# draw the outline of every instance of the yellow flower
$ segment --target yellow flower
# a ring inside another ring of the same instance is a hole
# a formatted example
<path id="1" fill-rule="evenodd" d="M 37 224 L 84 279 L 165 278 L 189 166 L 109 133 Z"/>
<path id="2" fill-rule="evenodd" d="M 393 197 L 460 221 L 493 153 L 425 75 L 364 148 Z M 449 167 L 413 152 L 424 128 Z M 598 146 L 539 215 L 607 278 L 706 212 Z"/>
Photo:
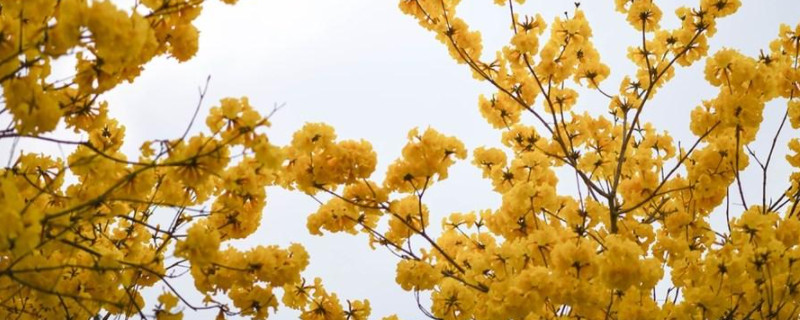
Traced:
<path id="1" fill-rule="evenodd" d="M 794 152 L 794 154 L 792 155 L 786 155 L 786 158 L 789 164 L 793 166 L 793 167 L 800 168 L 800 139 L 795 138 L 795 139 L 790 140 L 788 144 L 790 150 Z"/>
<path id="2" fill-rule="evenodd" d="M 169 310 L 177 306 L 178 300 L 178 298 L 174 295 L 170 293 L 163 293 L 158 297 L 158 301 L 162 304 L 165 310 Z"/>
<path id="3" fill-rule="evenodd" d="M 790 121 L 792 128 L 796 129 L 800 128 L 800 99 L 793 99 L 788 102 L 787 109 L 788 117 Z"/>
<path id="4" fill-rule="evenodd" d="M 453 157 L 460 159 L 466 158 L 466 150 L 462 142 L 453 137 L 449 137 L 429 128 L 421 135 L 416 127 L 408 133 L 408 142 L 402 150 L 403 158 L 397 160 L 389 166 L 384 185 L 387 189 L 403 192 L 418 192 L 426 188 L 435 181 L 440 181 L 447 178 L 448 170 L 454 163 Z"/>
<path id="5" fill-rule="evenodd" d="M 504 128 L 515 124 L 519 122 L 522 110 L 517 102 L 510 99 L 507 95 L 503 94 L 504 95 L 494 96 L 490 99 L 486 99 L 483 95 L 480 96 L 479 101 L 479 108 L 481 113 L 494 128 Z"/>
<path id="6" fill-rule="evenodd" d="M 356 300 L 354 301 L 349 301 L 348 306 L 349 304 L 349 310 L 344 312 L 345 316 L 349 320 L 349 319 L 356 320 L 364 320 L 368 319 L 371 312 L 371 309 L 369 300 Z"/>
<path id="7" fill-rule="evenodd" d="M 192 24 L 179 24 L 173 31 L 168 39 L 171 45 L 170 50 L 171 55 L 181 62 L 187 61 L 194 56 L 198 49 L 198 38 L 199 34 L 197 29 Z"/>
<path id="8" fill-rule="evenodd" d="M 431 290 L 441 277 L 440 273 L 432 266 L 428 262 L 405 259 L 397 263 L 397 273 L 395 281 L 406 291 L 415 290 Z"/>
<path id="9" fill-rule="evenodd" d="M 397 244 L 400 244 L 412 235 L 423 230 L 430 223 L 429 218 L 429 212 L 427 206 L 420 203 L 419 197 L 413 196 L 408 196 L 391 202 L 388 211 L 393 215 L 389 223 L 389 230 L 385 234 L 387 239 Z"/>
<path id="10" fill-rule="evenodd" d="M 634 0 L 627 11 L 627 21 L 637 30 L 654 31 L 660 28 L 659 26 L 659 22 L 662 16 L 662 12 L 652 0 Z"/>
<path id="11" fill-rule="evenodd" d="M 188 259 L 194 264 L 202 266 L 214 262 L 217 258 L 219 253 L 220 239 L 220 235 L 216 228 L 207 225 L 207 220 L 200 220 L 194 224 L 188 229 L 186 238 L 177 242 L 175 250 L 175 255 Z"/>
<path id="12" fill-rule="evenodd" d="M 250 316 L 254 319 L 267 319 L 268 313 L 270 308 L 277 312 L 278 302 L 277 298 L 272 292 L 271 288 L 266 288 L 256 285 L 251 288 L 236 287 L 229 292 L 228 295 L 232 300 L 234 305 L 241 310 L 241 314 L 245 316 Z"/>
<path id="13" fill-rule="evenodd" d="M 605 238 L 604 243 L 606 248 L 601 256 L 599 264 L 600 274 L 609 287 L 620 290 L 626 290 L 631 286 L 637 284 L 642 278 L 644 271 L 644 266 L 641 259 L 643 253 L 641 249 L 637 244 L 630 240 L 622 238 L 616 235 L 611 235 Z"/>
<path id="14" fill-rule="evenodd" d="M 44 90 L 41 84 L 33 76 L 30 75 L 18 78 L 13 78 L 2 83 L 5 99 L 5 107 L 13 114 L 15 129 L 22 134 L 36 134 L 48 132 L 55 129 L 62 115 L 62 113 L 57 101 L 52 94 Z"/>
<path id="15" fill-rule="evenodd" d="M 334 198 L 319 208 L 316 213 L 308 216 L 307 227 L 311 234 L 322 235 L 319 229 L 323 228 L 331 232 L 340 232 L 344 231 L 353 234 L 357 232 L 355 228 L 359 220 L 359 213 L 355 206 L 339 198 Z"/>
<path id="16" fill-rule="evenodd" d="M 586 279 L 591 278 L 597 273 L 597 256 L 593 247 L 588 241 L 581 241 L 577 243 L 573 241 L 559 243 L 552 249 L 551 256 L 554 269 L 566 275 L 581 279 Z"/>

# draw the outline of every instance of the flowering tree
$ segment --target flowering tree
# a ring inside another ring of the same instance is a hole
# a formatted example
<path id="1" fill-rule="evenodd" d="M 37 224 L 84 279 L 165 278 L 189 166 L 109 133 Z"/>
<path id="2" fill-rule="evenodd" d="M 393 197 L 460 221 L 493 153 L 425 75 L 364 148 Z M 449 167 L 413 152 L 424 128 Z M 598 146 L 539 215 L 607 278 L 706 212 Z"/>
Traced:
<path id="1" fill-rule="evenodd" d="M 313 316 L 311 301 L 318 303 L 314 308 L 339 309 L 339 317 L 345 314 L 335 295 L 329 295 L 318 281 L 306 283 L 299 274 L 308 265 L 308 255 L 300 244 L 288 247 L 260 246 L 244 251 L 219 246 L 224 241 L 245 237 L 257 229 L 265 202 L 265 187 L 280 180 L 281 151 L 262 133 L 270 116 L 258 114 L 246 99 L 223 99 L 206 120 L 208 132 L 189 137 L 189 129 L 180 137 L 143 143 L 140 154 L 132 157 L 120 152 L 125 132 L 123 125 L 108 115 L 108 104 L 101 101 L 102 94 L 124 81 L 132 82 L 143 70 L 143 65 L 158 55 L 168 55 L 181 62 L 190 59 L 198 49 L 198 31 L 191 23 L 201 12 L 203 0 L 141 0 L 125 11 L 109 1 L 63 0 L 0 0 L 0 74 L 4 98 L 2 112 L 12 123 L 0 133 L 0 139 L 30 139 L 75 147 L 66 159 L 25 152 L 15 157 L 0 173 L 0 318 L 60 319 L 101 318 L 136 316 L 169 319 L 181 318 L 183 309 L 216 309 L 221 317 L 234 314 L 263 318 L 280 303 L 272 290 L 286 286 L 283 303 Z M 203 301 L 188 301 L 171 282 L 178 276 L 194 277 L 197 290 L 206 295 Z M 67 57 L 75 60 L 75 74 L 67 79 L 52 79 L 51 62 Z M 141 291 L 157 284 L 169 288 L 154 301 L 146 303 Z M 69 140 L 52 134 L 61 122 L 86 140 Z M 367 302 L 352 301 L 347 314 L 357 318 L 370 311 Z"/>
<path id="2" fill-rule="evenodd" d="M 3 318 L 181 318 L 184 310 L 212 309 L 221 317 L 239 315 L 262 319 L 282 305 L 299 311 L 302 319 L 366 319 L 371 312 L 368 300 L 342 300 L 302 274 L 310 259 L 302 245 L 262 246 L 241 250 L 222 244 L 251 235 L 259 227 L 267 185 L 302 191 L 320 201 L 319 210 L 307 216 L 308 232 L 363 234 L 372 248 L 380 247 L 398 255 L 396 283 L 416 296 L 423 315 L 438 319 L 575 319 L 797 318 L 800 313 L 800 171 L 792 174 L 779 195 L 767 194 L 767 174 L 781 132 L 800 128 L 800 27 L 782 26 L 767 52 L 752 58 L 726 48 L 705 59 L 705 78 L 720 94 L 691 111 L 691 130 L 697 138 L 690 145 L 677 147 L 669 135 L 640 120 L 650 100 L 673 77 L 676 68 L 692 65 L 708 55 L 707 39 L 716 33 L 716 20 L 736 12 L 739 0 L 702 0 L 694 7 L 678 8 L 679 29 L 661 29 L 662 10 L 650 0 L 616 0 L 616 8 L 641 35 L 641 43 L 628 51 L 638 70 L 624 79 L 615 93 L 601 87 L 610 72 L 591 43 L 592 30 L 580 7 L 548 24 L 541 15 L 519 15 L 513 6 L 524 1 L 494 1 L 509 10 L 512 41 L 488 61 L 482 53 L 481 36 L 456 14 L 457 0 L 400 0 L 400 9 L 436 35 L 457 62 L 469 67 L 474 77 L 495 87 L 496 93 L 478 98 L 480 112 L 491 126 L 502 131 L 502 148 L 476 148 L 471 159 L 503 199 L 500 208 L 451 214 L 442 221 L 442 232 L 433 232 L 424 194 L 448 176 L 448 169 L 469 152 L 459 140 L 430 129 L 411 129 L 401 157 L 390 165 L 382 182 L 373 178 L 377 159 L 369 141 L 338 140 L 331 126 L 311 122 L 296 132 L 289 146 L 274 146 L 265 133 L 271 114 L 259 114 L 246 98 L 221 100 L 206 119 L 204 133 L 146 142 L 135 157 L 121 153 L 125 127 L 110 116 L 101 95 L 124 81 L 133 82 L 148 61 L 161 54 L 188 61 L 197 51 L 198 32 L 191 22 L 200 14 L 203 0 L 143 0 L 124 10 L 107 1 L 65 0 L 0 0 L 0 81 L 5 99 L 1 114 L 12 122 L 0 139 L 27 139 L 74 147 L 66 159 L 31 153 L 16 154 L 0 174 L 0 313 Z M 776 99 L 789 101 L 765 156 L 749 150 L 759 129 L 765 102 Z M 608 98 L 608 116 L 576 111 L 579 86 Z M 763 171 L 762 193 L 747 195 L 739 173 L 750 166 Z M 562 195 L 556 192 L 558 166 L 574 172 L 577 194 Z M 52 79 L 51 62 L 64 57 L 75 58 L 75 75 L 66 79 Z M 192 301 L 184 296 L 188 289 L 171 284 L 178 277 L 191 277 L 203 301 Z M 800 169 L 800 138 L 790 141 L 788 163 Z M 87 140 L 69 139 L 54 133 L 61 122 Z M 710 215 L 726 215 L 727 229 L 713 230 Z M 167 289 L 155 299 L 145 299 L 143 291 L 158 285 Z M 665 278 L 672 286 L 660 293 L 655 286 Z M 431 303 L 421 301 L 420 292 L 429 292 Z M 730 197 L 743 205 L 730 207 Z"/>
<path id="3" fill-rule="evenodd" d="M 720 90 L 716 98 L 703 102 L 691 112 L 691 130 L 697 138 L 691 144 L 677 147 L 669 135 L 640 120 L 649 103 L 680 67 L 690 66 L 708 55 L 708 39 L 716 33 L 716 21 L 736 12 L 741 3 L 734 0 L 704 0 L 694 7 L 682 7 L 675 11 L 681 26 L 672 31 L 661 28 L 662 11 L 652 0 L 616 1 L 616 8 L 641 35 L 640 44 L 627 51 L 638 70 L 624 79 L 615 93 L 601 87 L 610 72 L 591 42 L 592 30 L 578 4 L 573 12 L 550 23 L 548 37 L 542 37 L 549 25 L 541 16 L 519 15 L 513 6 L 524 1 L 494 1 L 510 11 L 511 42 L 486 61 L 479 32 L 470 29 L 455 11 L 459 1 L 402 0 L 400 10 L 417 19 L 422 27 L 433 32 L 457 63 L 467 65 L 475 78 L 493 85 L 497 92 L 478 98 L 479 110 L 490 125 L 503 132 L 503 148 L 475 148 L 472 161 L 502 197 L 502 205 L 495 209 L 453 214 L 442 221 L 442 234 L 429 233 L 430 218 L 424 199 L 427 190 L 445 178 L 455 159 L 465 159 L 467 152 L 459 141 L 431 130 L 411 130 L 401 158 L 391 164 L 382 183 L 369 180 L 369 171 L 350 141 L 336 143 L 331 127 L 310 124 L 297 133 L 288 153 L 287 177 L 290 185 L 311 194 L 328 193 L 334 197 L 308 218 L 310 232 L 366 232 L 371 245 L 382 245 L 400 256 L 396 280 L 405 290 L 431 292 L 430 310 L 421 307 L 428 317 L 445 319 L 581 319 L 796 318 L 799 312 L 798 285 L 800 172 L 793 173 L 779 194 L 767 194 L 767 173 L 786 121 L 795 129 L 800 128 L 800 60 L 800 27 L 782 26 L 767 52 L 752 58 L 727 48 L 714 53 L 705 61 L 705 79 Z M 789 100 L 782 121 L 776 125 L 768 154 L 758 156 L 748 148 L 759 129 L 765 102 L 780 98 Z M 579 86 L 608 98 L 608 116 L 576 111 Z M 760 194 L 746 196 L 739 173 L 753 161 L 762 169 L 764 179 Z M 565 167 L 574 173 L 578 193 L 564 196 L 556 191 L 555 167 Z M 790 141 L 791 154 L 785 159 L 795 168 L 800 167 L 800 139 Z M 727 229 L 715 231 L 708 222 L 712 213 L 726 216 Z M 665 278 L 672 283 L 668 289 L 657 293 L 656 285 Z M 380 229 L 379 219 L 388 220 L 388 229 Z M 732 196 L 743 208 L 729 206 Z"/>

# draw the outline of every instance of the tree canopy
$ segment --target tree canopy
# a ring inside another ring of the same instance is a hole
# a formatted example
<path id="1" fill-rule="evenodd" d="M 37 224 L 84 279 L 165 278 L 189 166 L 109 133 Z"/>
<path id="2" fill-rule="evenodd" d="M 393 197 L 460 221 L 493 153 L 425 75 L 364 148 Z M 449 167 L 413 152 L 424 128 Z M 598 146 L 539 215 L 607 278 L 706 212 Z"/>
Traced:
<path id="1" fill-rule="evenodd" d="M 580 5 L 553 19 L 517 10 L 524 0 L 493 1 L 507 11 L 510 41 L 496 53 L 485 53 L 481 35 L 457 11 L 459 0 L 399 0 L 399 9 L 432 33 L 454 60 L 494 90 L 477 98 L 478 113 L 503 136 L 498 146 L 469 149 L 458 138 L 431 128 L 411 128 L 400 157 L 391 163 L 383 176 L 376 173 L 377 155 L 370 141 L 339 139 L 331 125 L 310 122 L 297 130 L 288 145 L 275 144 L 266 133 L 276 109 L 255 108 L 248 98 L 225 98 L 215 103 L 204 120 L 194 115 L 182 135 L 144 142 L 137 154 L 124 154 L 125 124 L 111 117 L 103 95 L 125 82 L 133 83 L 153 58 L 166 55 L 182 63 L 196 56 L 200 32 L 193 24 L 203 8 L 204 0 L 142 0 L 127 8 L 108 1 L 68 0 L 0 0 L 0 83 L 4 97 L 0 116 L 10 124 L 0 131 L 0 139 L 31 140 L 71 148 L 68 156 L 23 152 L 10 154 L 10 163 L 0 170 L 0 315 L 4 318 L 135 318 L 178 319 L 203 309 L 222 318 L 240 316 L 265 319 L 284 307 L 299 311 L 301 319 L 367 319 L 372 314 L 369 299 L 347 300 L 323 287 L 323 279 L 304 273 L 311 256 L 300 242 L 283 247 L 264 243 L 244 250 L 229 243 L 249 237 L 259 228 L 267 201 L 266 187 L 279 187 L 308 195 L 320 205 L 305 218 L 309 234 L 348 233 L 364 239 L 364 245 L 396 255 L 396 282 L 419 306 L 420 316 L 436 319 L 788 319 L 800 317 L 800 137 L 800 26 L 781 25 L 759 56 L 748 56 L 732 48 L 708 49 L 719 21 L 739 10 L 740 0 L 701 0 L 666 14 L 654 0 L 616 0 L 612 5 L 641 38 L 626 52 L 636 68 L 618 84 L 605 83 L 615 66 L 605 65 L 593 41 L 593 27 Z M 643 115 L 680 68 L 702 63 L 704 79 L 718 91 L 715 98 L 698 101 L 687 117 L 694 140 L 677 144 L 666 130 L 645 121 Z M 457 161 L 470 161 L 503 200 L 499 207 L 452 213 L 431 213 L 425 194 L 440 185 Z M 601 95 L 607 105 L 604 113 L 592 114 L 579 104 L 579 92 Z M 780 101 L 782 117 L 779 123 L 763 124 L 770 133 L 760 135 L 766 102 Z M 771 162 L 786 161 L 794 171 L 783 179 L 767 179 Z M 748 168 L 761 173 L 760 193 L 743 186 L 741 173 Z M 53 63 L 74 60 L 74 74 L 66 79 L 53 78 Z M 766 154 L 758 154 L 749 147 L 756 142 L 770 146 Z M 576 192 L 564 195 L 556 186 L 574 183 Z M 661 28 L 664 18 L 678 21 L 676 29 Z M 56 134 L 58 126 L 72 130 L 77 138 Z M 194 281 L 193 288 L 173 284 L 184 277 Z M 149 288 L 165 288 L 150 300 L 144 293 Z M 727 222 L 723 229 L 711 225 L 712 216 Z M 187 291 L 198 292 L 204 299 L 186 298 Z M 791 136 L 788 145 L 777 144 L 781 135 Z M 778 148 L 789 150 L 786 157 L 775 156 Z"/>

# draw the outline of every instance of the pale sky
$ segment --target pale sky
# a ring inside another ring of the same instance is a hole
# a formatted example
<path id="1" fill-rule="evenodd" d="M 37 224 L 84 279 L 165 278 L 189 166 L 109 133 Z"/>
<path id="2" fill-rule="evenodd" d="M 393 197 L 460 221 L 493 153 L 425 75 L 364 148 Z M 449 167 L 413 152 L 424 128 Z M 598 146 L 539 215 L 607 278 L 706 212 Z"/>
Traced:
<path id="1" fill-rule="evenodd" d="M 376 180 L 380 180 L 388 164 L 399 155 L 409 128 L 430 126 L 443 133 L 458 136 L 470 150 L 480 146 L 500 146 L 500 132 L 492 129 L 480 116 L 477 106 L 477 95 L 494 93 L 486 84 L 475 81 L 466 66 L 457 64 L 449 57 L 446 48 L 412 18 L 399 12 L 396 0 L 277 1 L 243 0 L 233 7 L 210 0 L 196 24 L 201 32 L 199 53 L 192 61 L 180 64 L 170 58 L 153 60 L 133 85 L 122 85 L 106 96 L 112 114 L 127 126 L 126 149 L 132 156 L 143 140 L 180 137 L 198 100 L 197 91 L 209 74 L 212 79 L 199 119 L 222 98 L 246 96 L 265 114 L 278 102 L 287 105 L 274 116 L 268 135 L 276 144 L 288 144 L 292 133 L 306 122 L 326 122 L 334 126 L 340 139 L 368 139 L 380 157 Z M 302 243 L 311 254 L 311 263 L 303 275 L 308 278 L 322 277 L 326 288 L 338 294 L 341 300 L 370 298 L 375 319 L 395 313 L 405 320 L 422 318 L 412 294 L 399 288 L 394 282 L 396 258 L 386 250 L 370 250 L 365 235 L 340 234 L 312 237 L 306 229 L 306 216 L 317 209 L 316 201 L 302 194 L 270 187 L 262 225 L 255 235 L 234 245 L 244 248 L 260 245 Z M 718 34 L 710 41 L 711 53 L 723 47 L 734 47 L 753 57 L 777 35 L 779 23 L 800 23 L 800 0 L 746 1 L 737 14 L 718 21 Z M 643 114 L 644 119 L 673 134 L 674 138 L 688 144 L 694 140 L 688 128 L 689 112 L 702 101 L 717 94 L 702 78 L 703 61 L 691 68 L 677 70 L 676 77 L 659 93 Z M 602 86 L 608 91 L 616 91 L 621 78 L 634 70 L 625 57 L 627 47 L 639 42 L 639 36 L 613 8 L 613 1 L 583 1 L 581 6 L 593 28 L 595 45 L 613 74 Z M 480 171 L 465 160 L 452 167 L 449 179 L 435 186 L 425 196 L 435 225 L 449 213 L 499 207 L 500 197 L 491 191 L 491 182 L 480 179 Z M 482 30 L 485 56 L 490 56 L 511 38 L 507 8 L 496 7 L 491 0 L 463 0 L 458 10 L 470 26 Z M 548 21 L 572 9 L 574 1 L 530 0 L 516 11 L 521 14 L 541 13 Z M 785 107 L 785 100 L 768 105 L 760 137 L 754 148 L 761 156 L 769 149 L 766 141 L 774 132 Z M 779 145 L 771 177 L 776 191 L 786 185 L 787 167 L 780 165 L 788 137 L 799 135 L 788 127 Z M 576 111 L 587 110 L 593 114 L 606 113 L 608 102 L 598 92 L 582 91 Z M 678 23 L 673 11 L 679 4 L 696 5 L 697 1 L 660 1 L 664 14 L 661 25 L 674 28 Z M 743 176 L 753 198 L 760 197 L 760 171 L 750 170 Z M 565 170 L 559 189 L 565 192 L 574 191 L 574 179 Z M 282 307 L 274 319 L 296 318 L 297 313 Z M 0 142 L 1 151 L 7 155 L 9 143 Z M 522 120 L 532 124 L 532 117 L 525 115 Z M 194 289 L 189 280 L 180 285 Z M 214 312 L 197 315 L 212 318 Z"/>

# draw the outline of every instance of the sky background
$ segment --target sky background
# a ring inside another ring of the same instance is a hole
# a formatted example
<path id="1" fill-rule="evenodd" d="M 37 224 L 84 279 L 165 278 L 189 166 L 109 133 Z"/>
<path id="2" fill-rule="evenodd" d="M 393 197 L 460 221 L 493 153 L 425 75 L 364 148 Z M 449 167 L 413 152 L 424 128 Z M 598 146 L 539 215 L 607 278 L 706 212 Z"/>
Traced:
<path id="1" fill-rule="evenodd" d="M 125 150 L 132 156 L 144 140 L 179 137 L 188 123 L 198 100 L 198 90 L 211 75 L 209 90 L 199 115 L 201 120 L 220 98 L 246 96 L 265 115 L 276 104 L 287 103 L 274 117 L 268 134 L 275 144 L 288 144 L 294 131 L 307 122 L 325 122 L 334 126 L 340 139 L 365 139 L 371 142 L 379 158 L 376 180 L 381 181 L 387 165 L 398 156 L 411 127 L 430 128 L 459 137 L 470 150 L 480 146 L 500 146 L 500 131 L 493 130 L 480 116 L 477 106 L 477 95 L 494 93 L 488 85 L 474 80 L 465 65 L 457 65 L 433 34 L 418 26 L 416 20 L 399 12 L 396 0 L 277 1 L 241 0 L 234 7 L 210 0 L 196 24 L 201 32 L 199 53 L 187 64 L 164 58 L 152 61 L 133 85 L 122 85 L 107 95 L 111 114 L 127 126 Z M 328 290 L 338 293 L 341 300 L 370 298 L 375 318 L 395 313 L 404 319 L 422 318 L 411 293 L 402 291 L 394 282 L 396 258 L 386 250 L 370 250 L 365 235 L 334 234 L 323 237 L 309 236 L 306 226 L 306 216 L 317 209 L 316 201 L 305 195 L 270 187 L 261 228 L 247 240 L 233 243 L 241 249 L 258 245 L 302 243 L 311 254 L 311 263 L 304 274 L 307 278 L 322 277 Z M 776 37 L 780 23 L 800 23 L 800 1 L 792 0 L 746 1 L 737 14 L 718 21 L 718 34 L 710 41 L 711 53 L 723 47 L 737 48 L 743 53 L 754 57 Z M 643 119 L 671 132 L 676 141 L 686 144 L 694 141 L 689 129 L 689 112 L 703 100 L 713 98 L 717 92 L 702 79 L 703 61 L 693 67 L 678 69 L 675 78 L 661 91 L 643 113 Z M 622 76 L 633 73 L 633 66 L 625 57 L 628 46 L 637 44 L 640 38 L 608 1 L 583 1 L 581 6 L 594 30 L 593 41 L 605 63 L 613 68 L 611 75 L 601 86 L 615 93 Z M 482 180 L 478 169 L 465 160 L 452 167 L 449 179 L 434 186 L 425 196 L 435 226 L 447 214 L 499 207 L 501 197 L 491 191 L 491 182 Z M 458 9 L 461 17 L 483 34 L 485 58 L 492 55 L 511 38 L 508 11 L 487 0 L 464 0 Z M 785 107 L 785 101 L 775 101 L 768 105 L 755 151 L 763 157 L 769 149 L 767 141 L 773 135 Z M 573 1 L 528 0 L 525 6 L 515 8 L 520 15 L 541 13 L 548 21 L 574 8 Z M 785 186 L 789 170 L 781 161 L 789 137 L 798 135 L 789 128 L 780 141 L 770 177 L 772 195 Z M 595 114 L 606 113 L 608 101 L 597 92 L 582 91 L 576 110 Z M 660 1 L 664 16 L 662 26 L 672 28 L 679 24 L 673 10 L 680 5 L 696 5 L 697 1 Z M 760 199 L 760 172 L 750 169 L 743 175 L 752 202 Z M 575 192 L 573 175 L 563 170 L 559 190 L 566 193 Z M 297 313 L 281 307 L 275 319 L 296 318 Z M 44 148 L 24 141 L 17 148 L 28 151 Z M 0 152 L 8 153 L 10 144 L 0 141 Z M 533 118 L 526 113 L 522 122 L 532 123 Z M 179 285 L 194 290 L 190 280 Z M 714 219 L 714 225 L 724 226 L 724 220 Z M 51 146 L 43 151 L 58 154 Z"/>

